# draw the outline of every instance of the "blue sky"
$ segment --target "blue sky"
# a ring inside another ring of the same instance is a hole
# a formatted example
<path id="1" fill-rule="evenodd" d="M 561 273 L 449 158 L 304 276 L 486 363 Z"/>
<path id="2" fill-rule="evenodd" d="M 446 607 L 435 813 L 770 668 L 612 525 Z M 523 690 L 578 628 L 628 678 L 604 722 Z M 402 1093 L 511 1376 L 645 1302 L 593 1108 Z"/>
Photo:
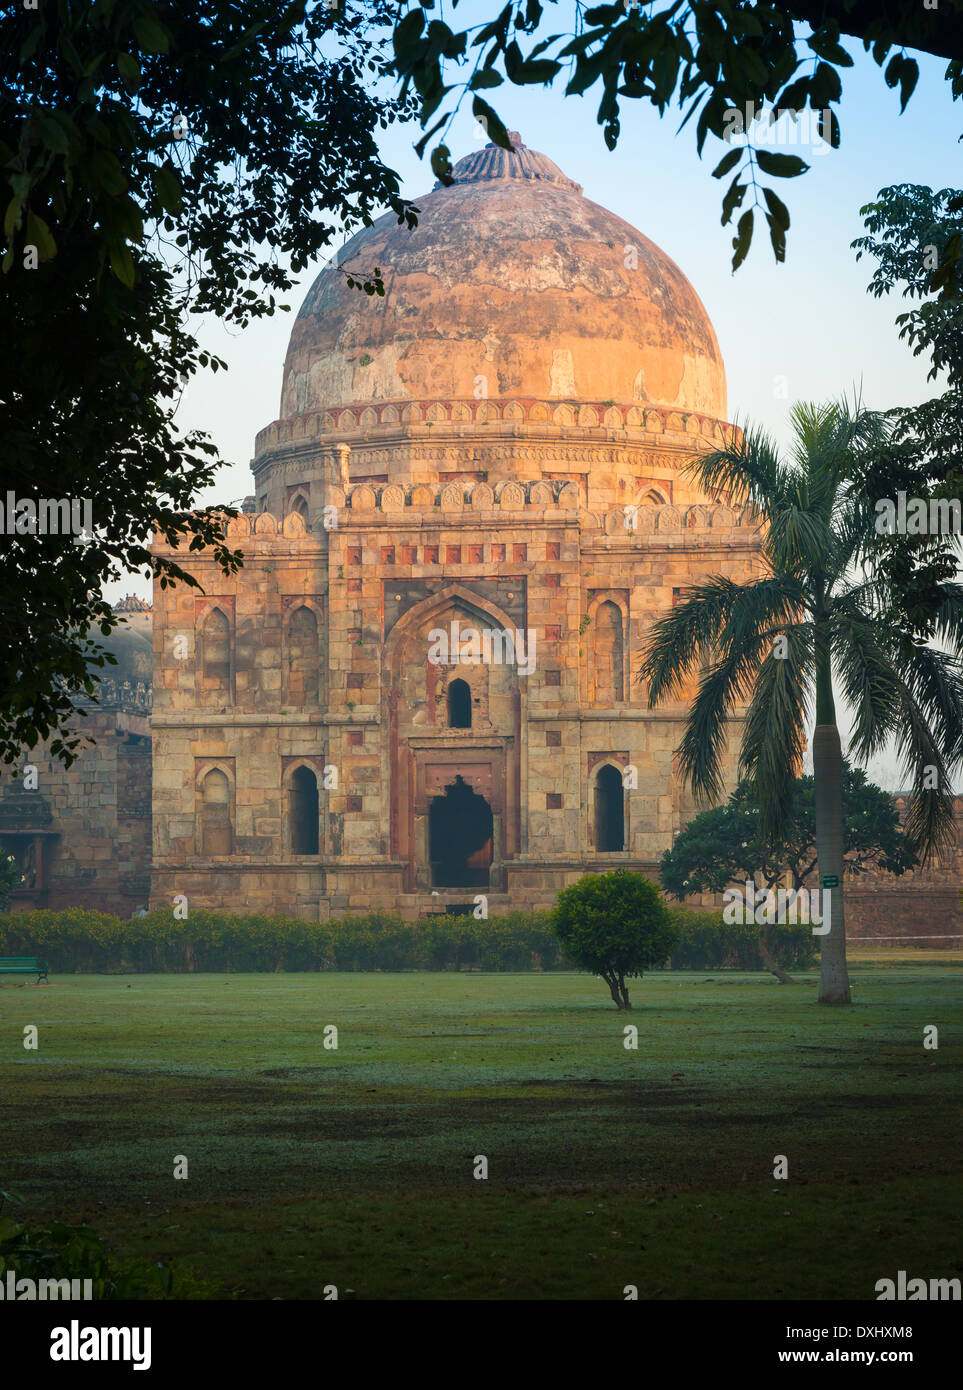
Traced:
<path id="1" fill-rule="evenodd" d="M 841 149 L 811 158 L 811 170 L 801 178 L 778 181 L 792 218 L 786 264 L 775 264 L 763 224 L 747 261 L 734 276 L 731 271 L 731 229 L 719 225 L 723 183 L 710 177 L 726 146 L 710 140 L 700 161 L 691 125 L 677 135 L 678 112 L 661 119 L 649 105 L 625 103 L 618 150 L 607 152 L 595 117 L 596 97 L 562 98 L 561 91 L 503 86 L 493 94 L 498 112 L 529 146 L 548 155 L 596 201 L 612 209 L 664 249 L 679 264 L 704 302 L 718 335 L 727 370 L 730 419 L 760 423 L 784 440 L 787 408 L 793 399 L 828 399 L 859 386 L 868 407 L 914 403 L 936 393 L 924 359 L 914 359 L 893 326 L 901 302 L 873 299 L 866 290 L 875 263 L 856 259 L 849 243 L 864 231 L 858 209 L 885 186 L 904 182 L 960 187 L 963 109 L 951 101 L 940 61 L 921 58 L 918 89 L 901 117 L 897 95 L 855 42 L 847 43 L 856 65 L 845 74 Z M 315 269 L 289 297 L 292 311 L 230 333 L 214 320 L 201 325 L 202 341 L 230 364 L 228 373 L 202 374 L 187 386 L 177 418 L 181 427 L 208 430 L 230 465 L 202 501 L 231 502 L 253 491 L 249 467 L 256 432 L 277 417 L 283 363 L 293 318 L 314 277 Z M 401 174 L 405 193 L 414 197 L 431 189 L 434 177 L 412 148 L 421 133 L 416 126 L 386 131 L 382 145 L 384 157 Z M 484 143 L 468 110 L 457 117 L 447 141 L 455 159 Z M 108 587 L 111 599 L 132 591 L 149 598 L 150 582 L 136 576 Z"/>
<path id="2" fill-rule="evenodd" d="M 900 342 L 893 322 L 901 304 L 873 298 L 865 292 L 874 263 L 856 260 L 849 243 L 864 230 L 858 210 L 884 186 L 904 182 L 960 187 L 963 110 L 951 102 L 939 61 L 922 59 L 920 84 L 904 116 L 875 66 L 851 45 L 857 63 L 846 77 L 842 149 L 811 158 L 811 170 L 799 179 L 779 181 L 792 218 L 786 264 L 776 265 L 762 225 L 747 263 L 734 275 L 730 272 L 732 230 L 719 225 L 723 183 L 710 177 L 726 146 L 710 141 L 700 161 L 690 126 L 677 135 L 678 113 L 660 119 L 648 105 L 626 103 L 618 150 L 606 151 L 591 98 L 565 98 L 552 90 L 504 87 L 497 90 L 499 112 L 531 148 L 542 150 L 583 186 L 586 196 L 612 209 L 658 244 L 680 265 L 704 301 L 719 338 L 727 369 L 730 419 L 757 421 L 783 437 L 788 398 L 826 399 L 861 384 L 866 405 L 881 407 L 921 400 L 934 391 L 925 381 L 927 366 Z M 256 432 L 277 416 L 283 362 L 293 317 L 317 271 L 311 271 L 288 297 L 292 311 L 230 333 L 214 320 L 201 324 L 202 341 L 230 364 L 227 374 L 202 374 L 188 385 L 177 417 L 182 427 L 207 429 L 232 467 L 223 469 L 216 486 L 198 501 L 237 499 L 251 490 L 249 467 Z M 382 149 L 413 198 L 433 185 L 431 170 L 413 152 L 418 127 L 399 127 L 385 133 Z M 458 116 L 448 139 L 454 159 L 481 145 L 477 126 L 468 112 Z"/>

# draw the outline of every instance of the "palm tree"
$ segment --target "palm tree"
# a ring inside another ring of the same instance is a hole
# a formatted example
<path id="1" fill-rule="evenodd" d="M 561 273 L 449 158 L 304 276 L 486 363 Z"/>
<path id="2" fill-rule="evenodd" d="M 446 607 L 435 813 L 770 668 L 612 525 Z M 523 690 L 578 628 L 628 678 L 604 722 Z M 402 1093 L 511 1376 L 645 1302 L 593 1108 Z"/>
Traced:
<path id="1" fill-rule="evenodd" d="M 905 831 L 925 864 L 953 833 L 953 804 L 948 775 L 963 755 L 963 584 L 941 582 L 928 626 L 899 620 L 907 599 L 872 563 L 887 539 L 876 534 L 874 509 L 859 481 L 860 463 L 886 444 L 887 428 L 879 415 L 844 405 L 797 404 L 791 412 L 792 448 L 784 460 L 769 437 L 756 429 L 732 439 L 728 447 L 693 459 L 686 469 L 707 496 L 726 495 L 732 504 L 747 504 L 759 517 L 765 574 L 741 583 L 720 575 L 688 590 L 677 605 L 651 628 L 638 677 L 649 682 L 649 707 L 682 694 L 690 674 L 699 680 L 678 752 L 682 774 L 697 796 L 715 804 L 723 794 L 729 718 L 745 707 L 738 775 L 751 779 L 763 810 L 763 831 L 776 836 L 789 816 L 793 781 L 802 763 L 807 717 L 815 708 L 813 747 L 816 835 L 820 882 L 831 881 L 830 932 L 821 939 L 820 1003 L 847 1004 L 851 1000 L 846 958 L 843 888 L 842 753 L 836 714 L 836 691 L 843 693 L 854 715 L 849 752 L 859 762 L 894 742 L 914 791 Z"/>

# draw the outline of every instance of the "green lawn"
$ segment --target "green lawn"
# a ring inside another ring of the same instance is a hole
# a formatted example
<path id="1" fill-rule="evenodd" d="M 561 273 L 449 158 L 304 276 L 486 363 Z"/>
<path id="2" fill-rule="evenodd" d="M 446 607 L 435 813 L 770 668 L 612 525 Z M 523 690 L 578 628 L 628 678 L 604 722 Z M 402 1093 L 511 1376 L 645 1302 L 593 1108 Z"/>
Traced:
<path id="1" fill-rule="evenodd" d="M 960 964 L 924 961 L 912 965 L 857 965 L 851 1010 L 820 1009 L 812 975 L 790 988 L 762 975 L 658 974 L 634 983 L 632 1015 L 618 1016 L 600 982 L 579 975 L 365 974 L 55 976 L 50 987 L 0 982 L 0 1186 L 27 1198 L 30 1217 L 87 1220 L 121 1254 L 181 1264 L 247 1297 L 318 1297 L 327 1283 L 365 1298 L 619 1298 L 628 1283 L 644 1298 L 872 1298 L 880 1277 L 959 1277 Z M 39 1026 L 39 1052 L 23 1050 L 25 1024 Z M 923 1050 L 923 1028 L 939 1026 L 939 1050 Z M 772 1179 L 776 1154 L 789 1158 L 789 1181 Z M 622 1046 L 626 1023 L 639 1027 L 638 1051 Z M 338 1051 L 323 1048 L 326 1023 L 339 1028 Z M 173 1180 L 175 1155 L 189 1159 L 189 1179 Z M 475 1155 L 488 1158 L 488 1181 L 473 1178 Z"/>

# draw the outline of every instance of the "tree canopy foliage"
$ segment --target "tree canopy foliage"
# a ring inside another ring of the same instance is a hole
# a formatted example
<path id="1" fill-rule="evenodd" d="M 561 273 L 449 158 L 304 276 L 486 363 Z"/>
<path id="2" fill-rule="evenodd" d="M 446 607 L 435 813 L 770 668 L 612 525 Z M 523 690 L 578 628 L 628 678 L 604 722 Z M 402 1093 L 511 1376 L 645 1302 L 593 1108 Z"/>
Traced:
<path id="1" fill-rule="evenodd" d="M 773 887 L 789 872 L 795 889 L 806 886 L 817 865 L 814 777 L 795 778 L 789 817 L 778 838 L 765 837 L 762 832 L 762 809 L 749 781 L 743 780 L 724 804 L 697 814 L 684 826 L 660 861 L 660 877 L 664 890 L 680 899 L 699 893 L 718 893 L 734 882 L 749 881 Z M 867 779 L 865 772 L 844 762 L 842 782 L 844 858 L 846 875 L 858 875 L 873 867 L 899 876 L 914 867 L 919 860 L 903 831 L 891 796 Z"/>
<path id="2" fill-rule="evenodd" d="M 508 82 L 517 86 L 549 86 L 562 82 L 567 97 L 598 91 L 596 117 L 609 150 L 619 143 L 625 102 L 647 101 L 663 115 L 674 107 L 682 113 L 682 126 L 693 120 L 700 156 L 710 134 L 731 146 L 713 170 L 714 178 L 731 177 L 722 200 L 722 224 L 728 226 L 740 208 L 733 241 L 733 268 L 739 267 L 750 247 L 757 213 L 765 218 L 776 259 L 784 259 L 790 216 L 769 180 L 797 177 L 810 167 L 800 155 L 763 148 L 752 136 L 749 111 L 825 112 L 827 143 L 836 149 L 842 138 L 843 73 L 854 64 L 842 38 L 856 39 L 870 55 L 890 88 L 898 89 L 900 110 L 905 109 L 919 78 L 919 67 L 907 48 L 947 59 L 946 78 L 956 99 L 963 94 L 963 0 L 941 0 L 932 9 L 915 0 L 792 0 L 778 4 L 732 0 L 630 0 L 587 6 L 576 0 L 511 0 L 463 29 L 434 16 L 435 0 L 410 0 L 394 27 L 395 63 L 405 91 L 417 93 L 424 135 L 418 152 L 438 137 L 430 160 L 443 182 L 451 164 L 444 135 L 452 116 L 466 96 L 494 142 L 508 149 L 507 129 L 484 95 Z M 733 145 L 732 111 L 741 113 L 748 135 L 745 145 Z"/>
<path id="3" fill-rule="evenodd" d="M 117 622 L 101 588 L 128 570 L 153 570 L 162 583 L 193 582 L 180 565 L 148 553 L 151 528 L 191 550 L 209 545 L 226 572 L 241 560 L 225 541 L 221 511 L 191 512 L 194 497 L 213 482 L 219 458 L 207 435 L 178 431 L 175 414 L 184 383 L 198 371 L 225 365 L 199 345 L 188 316 L 210 312 L 239 327 L 279 308 L 279 299 L 340 228 L 369 223 L 384 206 L 411 222 L 415 215 L 377 149 L 378 131 L 409 112 L 404 101 L 381 95 L 389 7 L 375 0 L 358 16 L 319 3 L 227 0 L 46 0 L 34 8 L 7 6 L 0 16 L 0 161 L 5 242 L 0 281 L 0 493 L 6 526 L 0 547 L 3 664 L 0 673 L 0 756 L 6 762 L 51 733 L 53 753 L 70 762 L 80 737 L 68 727 L 83 699 L 95 693 L 94 669 L 107 659 L 97 639 Z M 9 498 L 89 499 L 91 534 L 41 534 Z M 382 288 L 374 269 L 364 286 L 371 294 Z"/>
<path id="4" fill-rule="evenodd" d="M 619 1011 L 631 1008 L 625 978 L 641 976 L 646 968 L 665 962 L 679 936 L 670 913 L 655 885 L 642 875 L 625 869 L 619 869 L 607 874 L 587 874 L 559 893 L 551 921 L 569 962 L 603 978 Z"/>
<path id="5" fill-rule="evenodd" d="M 930 357 L 929 380 L 943 379 L 946 390 L 919 405 L 896 407 L 887 413 L 892 429 L 884 447 L 867 464 L 863 480 L 870 500 L 895 499 L 901 491 L 912 499 L 959 499 L 963 493 L 963 190 L 934 190 L 920 185 L 898 185 L 882 189 L 875 200 L 861 209 L 868 233 L 854 242 L 858 258 L 868 254 L 877 261 L 869 290 L 877 298 L 897 292 L 909 305 L 896 319 L 900 333 L 915 355 Z M 956 575 L 960 556 L 945 534 L 919 533 L 889 535 L 877 545 L 874 561 L 888 574 L 901 594 L 900 606 L 889 614 L 888 621 L 915 635 L 931 626 L 942 602 L 942 583 Z"/>

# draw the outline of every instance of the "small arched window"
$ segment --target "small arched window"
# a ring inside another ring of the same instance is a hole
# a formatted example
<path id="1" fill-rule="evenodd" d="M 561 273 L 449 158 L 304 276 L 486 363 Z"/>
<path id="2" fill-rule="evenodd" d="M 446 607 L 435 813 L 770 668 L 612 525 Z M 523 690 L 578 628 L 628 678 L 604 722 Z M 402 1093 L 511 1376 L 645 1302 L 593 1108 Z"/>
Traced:
<path id="1" fill-rule="evenodd" d="M 298 494 L 291 504 L 290 511 L 291 513 L 299 515 L 306 524 L 308 520 L 308 504 L 306 499 L 302 494 Z"/>
<path id="2" fill-rule="evenodd" d="M 231 855 L 233 851 L 233 828 L 231 818 L 231 804 L 230 783 L 226 774 L 218 769 L 212 769 L 204 777 L 201 788 L 200 818 L 201 822 L 200 850 L 203 857 L 218 857 Z"/>
<path id="3" fill-rule="evenodd" d="M 599 769 L 596 779 L 595 792 L 595 847 L 597 852 L 616 852 L 624 850 L 624 796 L 622 775 L 614 766 L 606 765 Z"/>
<path id="4" fill-rule="evenodd" d="M 288 627 L 288 668 L 287 675 L 288 697 L 292 704 L 315 703 L 318 697 L 319 681 L 319 641 L 317 617 L 312 609 L 301 605 L 291 615 Z"/>
<path id="5" fill-rule="evenodd" d="M 592 628 L 594 636 L 592 680 L 594 684 L 594 700 L 603 703 L 618 702 L 624 700 L 624 666 L 622 613 L 618 605 L 609 600 L 600 604 L 595 613 Z"/>
<path id="6" fill-rule="evenodd" d="M 448 725 L 452 728 L 471 728 L 472 723 L 471 690 L 467 682 L 462 679 L 455 679 L 449 686 L 447 694 L 448 704 Z"/>
<path id="7" fill-rule="evenodd" d="M 316 775 L 308 768 L 302 766 L 296 769 L 292 778 L 289 799 L 289 819 L 291 850 L 294 855 L 315 855 L 319 853 L 319 795 Z"/>
<path id="8" fill-rule="evenodd" d="M 230 624 L 228 618 L 220 608 L 212 608 L 205 616 L 201 629 L 200 668 L 203 690 L 207 692 L 229 692 L 231 683 L 231 659 Z"/>

